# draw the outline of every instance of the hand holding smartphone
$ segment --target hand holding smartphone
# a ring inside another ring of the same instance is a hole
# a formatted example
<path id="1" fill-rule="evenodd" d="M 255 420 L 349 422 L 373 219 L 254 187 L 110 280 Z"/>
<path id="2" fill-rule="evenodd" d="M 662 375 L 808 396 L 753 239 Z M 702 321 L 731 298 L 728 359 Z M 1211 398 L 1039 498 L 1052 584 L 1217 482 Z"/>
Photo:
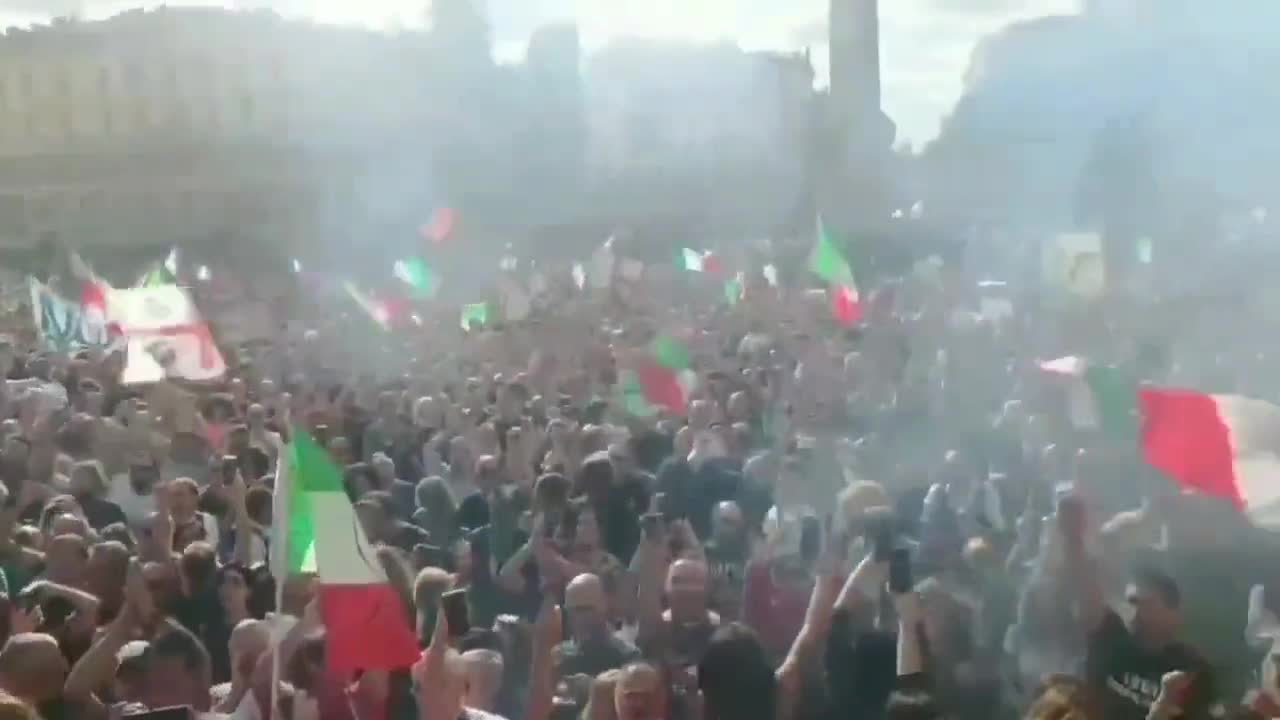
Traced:
<path id="1" fill-rule="evenodd" d="M 146 711 L 138 713 L 129 713 L 122 716 L 128 718 L 135 720 L 192 720 L 196 717 L 192 706 L 179 706 Z"/>
<path id="2" fill-rule="evenodd" d="M 441 596 L 441 606 L 448 624 L 451 639 L 459 638 L 468 633 L 471 628 L 466 589 L 459 589 L 446 592 Z"/>
<path id="3" fill-rule="evenodd" d="M 903 547 L 891 549 L 889 557 L 889 571 L 888 584 L 890 592 L 896 595 L 902 595 L 912 591 L 914 584 L 912 575 L 910 549 Z"/>

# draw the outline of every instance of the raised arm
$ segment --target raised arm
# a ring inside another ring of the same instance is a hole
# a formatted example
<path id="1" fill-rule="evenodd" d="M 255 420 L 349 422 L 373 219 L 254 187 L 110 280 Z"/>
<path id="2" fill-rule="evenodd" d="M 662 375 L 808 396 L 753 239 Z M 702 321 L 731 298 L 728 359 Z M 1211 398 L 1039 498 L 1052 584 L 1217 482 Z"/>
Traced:
<path id="1" fill-rule="evenodd" d="M 803 625 L 792 644 L 786 657 L 775 674 L 781 693 L 778 718 L 792 717 L 802 686 L 802 669 L 810 664 L 830 630 L 835 605 L 842 586 L 840 578 L 845 569 L 845 550 L 843 542 L 828 542 L 810 598 Z"/>
<path id="2" fill-rule="evenodd" d="M 554 597 L 548 595 L 543 598 L 542 607 L 534 629 L 532 653 L 532 663 L 529 681 L 529 692 L 526 704 L 524 720 L 547 720 L 551 715 L 554 705 L 555 679 L 555 666 L 554 651 L 563 635 L 563 623 L 561 609 L 556 603 Z"/>
<path id="3" fill-rule="evenodd" d="M 667 569 L 666 549 L 661 539 L 666 533 L 643 534 L 633 559 L 634 572 L 637 584 L 636 608 L 637 620 L 637 645 L 651 657 L 663 640 L 665 627 L 662 615 L 662 601 Z"/>
<path id="4" fill-rule="evenodd" d="M 894 597 L 895 608 L 899 618 L 896 661 L 897 667 L 897 676 L 901 678 L 924 673 L 926 668 L 924 649 L 921 642 L 922 624 L 923 616 L 918 593 L 912 591 Z"/>
<path id="5" fill-rule="evenodd" d="M 1075 600 L 1080 621 L 1086 631 L 1091 633 L 1101 625 L 1106 616 L 1107 606 L 1096 562 L 1089 556 L 1085 542 L 1085 509 L 1081 500 L 1073 495 L 1060 499 L 1057 511 L 1057 528 L 1063 548 L 1069 584 L 1076 593 Z"/>

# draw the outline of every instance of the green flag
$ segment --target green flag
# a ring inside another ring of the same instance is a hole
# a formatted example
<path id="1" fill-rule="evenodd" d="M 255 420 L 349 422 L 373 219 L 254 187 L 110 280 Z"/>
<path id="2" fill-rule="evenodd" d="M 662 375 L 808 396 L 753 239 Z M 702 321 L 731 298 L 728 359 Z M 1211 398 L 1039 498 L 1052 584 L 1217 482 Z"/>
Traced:
<path id="1" fill-rule="evenodd" d="M 847 261 L 826 229 L 824 224 L 819 218 L 818 225 L 818 233 L 815 244 L 809 257 L 808 264 L 809 270 L 832 286 L 855 286 L 853 273 Z"/>
<path id="2" fill-rule="evenodd" d="M 469 331 L 484 327 L 487 323 L 488 307 L 488 303 L 481 303 L 467 304 L 462 307 L 460 322 L 462 329 Z"/>
<path id="3" fill-rule="evenodd" d="M 176 278 L 166 268 L 164 264 L 156 262 L 141 276 L 134 287 L 147 288 L 176 284 Z"/>
<path id="4" fill-rule="evenodd" d="M 1113 366 L 1089 366 L 1084 373 L 1084 380 L 1092 395 L 1097 423 L 1103 434 L 1122 439 L 1136 439 L 1139 434 L 1139 421 L 1137 409 L 1137 380 L 1129 373 Z"/>
<path id="5" fill-rule="evenodd" d="M 663 335 L 656 338 L 651 345 L 651 354 L 658 365 L 665 368 L 675 370 L 687 369 L 691 363 L 688 349 L 686 345 L 673 337 Z"/>
<path id="6" fill-rule="evenodd" d="M 421 258 L 408 258 L 410 259 L 396 261 L 393 268 L 395 276 L 411 288 L 411 295 L 416 298 L 428 298 L 434 296 L 439 287 L 439 277 Z"/>
<path id="7" fill-rule="evenodd" d="M 724 287 L 724 293 L 727 303 L 732 306 L 735 305 L 742 299 L 744 292 L 744 285 L 742 272 L 735 277 L 725 280 Z"/>
<path id="8" fill-rule="evenodd" d="M 1081 429 L 1096 429 L 1107 435 L 1124 441 L 1136 439 L 1139 433 L 1139 421 L 1137 409 L 1137 377 L 1129 371 L 1111 366 L 1095 364 L 1080 356 L 1069 356 L 1041 363 L 1041 370 L 1070 380 L 1067 387 L 1068 414 L 1073 425 Z"/>

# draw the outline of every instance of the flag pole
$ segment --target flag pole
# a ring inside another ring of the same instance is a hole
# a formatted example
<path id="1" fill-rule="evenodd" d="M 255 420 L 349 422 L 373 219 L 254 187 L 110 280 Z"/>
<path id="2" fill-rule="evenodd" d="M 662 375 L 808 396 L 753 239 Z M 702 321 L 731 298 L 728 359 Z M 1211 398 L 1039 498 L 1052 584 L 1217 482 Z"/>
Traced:
<path id="1" fill-rule="evenodd" d="M 288 576 L 288 556 L 286 523 L 288 515 L 288 484 L 290 479 L 287 465 L 293 457 L 289 447 L 280 438 L 276 460 L 272 510 L 272 541 L 268 555 L 270 569 L 275 579 L 275 606 L 277 617 L 276 627 L 271 628 L 275 637 L 272 646 L 272 683 L 270 697 L 271 709 L 270 720 L 281 720 L 285 715 L 281 712 L 279 691 L 282 672 L 280 650 L 284 637 L 278 630 L 283 612 L 284 589 Z M 292 432 L 297 432 L 297 428 L 291 428 Z"/>

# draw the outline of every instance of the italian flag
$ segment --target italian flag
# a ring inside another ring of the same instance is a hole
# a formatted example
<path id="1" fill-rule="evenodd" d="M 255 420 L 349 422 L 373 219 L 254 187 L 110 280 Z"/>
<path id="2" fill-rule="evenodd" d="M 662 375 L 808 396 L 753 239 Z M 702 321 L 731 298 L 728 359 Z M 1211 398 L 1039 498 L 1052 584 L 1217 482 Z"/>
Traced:
<path id="1" fill-rule="evenodd" d="M 833 317 L 842 327 L 852 327 L 861 320 L 862 308 L 860 298 L 852 268 L 819 217 L 817 238 L 808 260 L 808 269 L 827 283 Z"/>
<path id="2" fill-rule="evenodd" d="M 1246 514 L 1255 525 L 1270 530 L 1280 530 L 1280 408 L 1268 402 L 1236 395 L 1214 395 L 1191 390 L 1143 387 L 1136 394 L 1141 413 L 1141 449 L 1146 462 L 1166 474 L 1183 488 L 1225 500 Z"/>
<path id="3" fill-rule="evenodd" d="M 420 258 L 412 257 L 407 259 L 396 261 L 393 266 L 393 272 L 396 278 L 410 287 L 412 296 L 419 299 L 434 297 L 439 288 L 440 283 L 439 276 Z"/>
<path id="4" fill-rule="evenodd" d="M 384 330 L 390 330 L 393 315 L 391 307 L 385 302 L 365 293 L 350 281 L 344 281 L 343 288 L 356 304 L 380 327 Z"/>
<path id="5" fill-rule="evenodd" d="M 687 271 L 712 274 L 720 272 L 721 266 L 719 259 L 711 252 L 701 252 L 688 248 L 683 248 L 680 259 L 682 267 Z"/>
<path id="6" fill-rule="evenodd" d="M 278 463 L 274 492 L 272 564 L 278 584 L 292 574 L 313 573 L 318 577 L 318 600 L 326 632 L 326 658 L 330 669 L 345 674 L 357 670 L 399 669 L 412 666 L 421 656 L 402 601 L 391 585 L 354 512 L 354 508 L 345 491 L 341 474 L 314 440 L 302 431 L 297 431 Z"/>
<path id="7" fill-rule="evenodd" d="M 696 374 L 690 368 L 691 362 L 687 346 L 676 338 L 666 335 L 657 337 L 650 346 L 648 354 L 638 362 L 634 370 L 642 401 L 651 406 L 664 409 L 676 415 L 683 414 L 696 383 Z"/>
<path id="8" fill-rule="evenodd" d="M 1075 428 L 1085 430 L 1099 430 L 1107 435 L 1130 439 L 1137 437 L 1138 425 L 1136 401 L 1137 383 L 1135 378 L 1118 368 L 1093 363 L 1079 356 L 1067 356 L 1039 364 L 1043 371 L 1066 382 L 1069 418 Z"/>

